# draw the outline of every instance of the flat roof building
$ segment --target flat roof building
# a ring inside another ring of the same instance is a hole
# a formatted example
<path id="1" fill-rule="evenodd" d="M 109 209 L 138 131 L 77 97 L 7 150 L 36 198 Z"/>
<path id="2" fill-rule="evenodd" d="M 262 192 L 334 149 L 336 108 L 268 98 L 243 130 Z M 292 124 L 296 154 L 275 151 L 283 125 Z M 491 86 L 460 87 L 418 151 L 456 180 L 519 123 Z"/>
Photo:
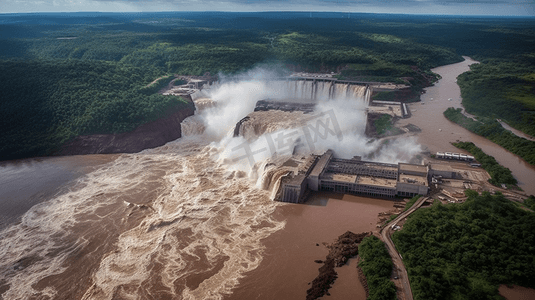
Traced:
<path id="1" fill-rule="evenodd" d="M 281 201 L 295 203 L 301 202 L 306 189 L 313 191 L 331 191 L 341 193 L 359 194 L 371 196 L 393 197 L 397 195 L 411 197 L 418 194 L 425 195 L 429 192 L 428 178 L 429 170 L 428 166 L 403 163 L 392 164 L 362 161 L 355 159 L 343 159 L 333 158 L 333 151 L 329 150 L 318 159 L 316 163 L 311 165 L 308 171 L 300 171 L 300 175 L 294 176 L 290 179 L 285 179 L 282 185 L 283 191 Z"/>

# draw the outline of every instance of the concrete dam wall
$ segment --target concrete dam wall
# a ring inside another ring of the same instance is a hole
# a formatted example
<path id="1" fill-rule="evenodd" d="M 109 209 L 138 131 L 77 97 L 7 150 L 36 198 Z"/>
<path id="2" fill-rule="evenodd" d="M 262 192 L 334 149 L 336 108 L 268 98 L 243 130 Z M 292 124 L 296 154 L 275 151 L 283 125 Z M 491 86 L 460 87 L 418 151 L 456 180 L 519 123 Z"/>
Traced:
<path id="1" fill-rule="evenodd" d="M 367 108 L 370 103 L 370 97 L 371 93 L 368 85 L 349 82 L 340 82 L 336 80 L 297 80 L 293 79 L 289 80 L 265 80 L 266 89 L 272 92 L 269 99 L 261 100 L 257 101 L 254 112 L 268 111 L 301 112 L 305 114 L 313 114 L 317 102 L 333 100 L 352 101 L 364 103 Z M 251 123 L 250 114 L 242 119 L 235 125 L 234 136 L 243 136 L 242 129 L 247 122 Z M 217 87 L 217 83 L 211 87 Z"/>
<path id="2" fill-rule="evenodd" d="M 297 102 L 317 102 L 321 100 L 342 99 L 360 101 L 369 106 L 371 94 L 371 88 L 366 84 L 357 82 L 334 80 L 336 79 L 305 79 L 279 78 L 264 81 L 265 87 L 269 92 L 269 97 L 271 100 L 278 99 L 285 99 L 285 101 L 289 99 L 302 100 Z M 223 84 L 219 82 L 208 82 L 190 95 L 193 100 L 201 98 L 209 98 L 209 90 L 214 90 Z"/>
<path id="3" fill-rule="evenodd" d="M 363 102 L 367 105 L 369 105 L 370 99 L 370 90 L 367 85 L 334 80 L 273 80 L 267 82 L 268 88 L 277 89 L 288 98 L 308 100 L 312 100 L 313 103 L 321 100 L 340 99 L 354 100 Z"/>

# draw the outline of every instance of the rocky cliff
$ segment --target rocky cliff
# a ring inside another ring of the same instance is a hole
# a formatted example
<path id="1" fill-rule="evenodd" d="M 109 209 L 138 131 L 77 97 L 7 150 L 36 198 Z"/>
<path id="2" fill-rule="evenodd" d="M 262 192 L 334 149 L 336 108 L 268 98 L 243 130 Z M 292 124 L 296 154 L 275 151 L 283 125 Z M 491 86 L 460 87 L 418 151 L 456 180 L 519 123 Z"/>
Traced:
<path id="1" fill-rule="evenodd" d="M 174 140 L 181 137 L 181 122 L 186 118 L 194 114 L 194 107 L 180 110 L 168 116 L 155 121 L 138 126 L 134 131 L 117 134 L 102 134 L 79 136 L 62 146 L 60 150 L 54 155 L 104 154 L 113 153 L 135 153 L 145 149 L 159 147 L 170 141 Z"/>

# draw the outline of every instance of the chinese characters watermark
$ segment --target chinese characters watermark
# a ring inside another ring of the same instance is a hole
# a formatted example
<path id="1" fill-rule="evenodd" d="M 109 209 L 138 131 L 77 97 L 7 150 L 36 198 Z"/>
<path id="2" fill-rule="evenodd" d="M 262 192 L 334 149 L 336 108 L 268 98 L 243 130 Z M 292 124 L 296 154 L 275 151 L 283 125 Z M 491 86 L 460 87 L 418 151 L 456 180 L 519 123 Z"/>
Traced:
<path id="1" fill-rule="evenodd" d="M 294 146 L 307 146 L 311 153 L 316 149 L 315 144 L 320 140 L 326 140 L 330 136 L 336 137 L 337 141 L 342 141 L 343 138 L 341 130 L 333 109 L 327 111 L 317 114 L 302 127 L 289 130 L 280 131 L 262 136 L 265 140 L 268 146 L 259 149 L 253 150 L 250 143 L 245 142 L 231 149 L 231 151 L 242 151 L 243 155 L 234 158 L 233 162 L 247 159 L 250 165 L 254 167 L 256 155 L 269 151 L 270 156 L 275 156 L 279 153 L 292 151 Z"/>

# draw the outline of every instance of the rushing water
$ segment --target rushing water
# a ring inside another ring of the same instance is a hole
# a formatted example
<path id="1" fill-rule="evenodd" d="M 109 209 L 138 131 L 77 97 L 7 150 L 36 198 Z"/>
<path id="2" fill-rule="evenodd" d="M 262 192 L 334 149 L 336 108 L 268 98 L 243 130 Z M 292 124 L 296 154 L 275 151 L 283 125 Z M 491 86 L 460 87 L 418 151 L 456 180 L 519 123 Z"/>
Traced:
<path id="1" fill-rule="evenodd" d="M 231 293 L 245 275 L 257 268 L 262 261 L 266 246 L 263 240 L 284 227 L 287 219 L 274 217 L 275 209 L 282 204 L 271 201 L 280 176 L 288 172 L 282 164 L 291 154 L 278 153 L 277 158 L 259 157 L 253 167 L 234 163 L 230 149 L 244 138 L 232 138 L 234 124 L 253 110 L 255 102 L 267 96 L 283 96 L 279 92 L 271 95 L 263 82 L 247 82 L 224 85 L 212 91 L 213 103 L 204 106 L 195 117 L 185 125 L 185 137 L 155 149 L 146 150 L 135 154 L 68 157 L 2 163 L 1 186 L 2 226 L 0 236 L 0 292 L 2 299 L 147 299 L 219 299 Z M 265 127 L 259 134 L 289 129 L 285 121 Z M 350 97 L 343 99 L 346 109 L 363 101 Z M 277 116 L 266 117 L 266 124 Z M 255 139 L 252 132 L 248 138 Z"/>
<path id="2" fill-rule="evenodd" d="M 184 122 L 185 137 L 160 147 L 133 154 L 65 157 L 4 162 L 0 167 L 1 207 L 0 248 L 0 294 L 3 299 L 218 299 L 226 298 L 251 299 L 292 299 L 304 297 L 309 282 L 317 275 L 316 259 L 324 259 L 327 251 L 322 242 L 330 243 L 347 230 L 358 232 L 373 230 L 378 213 L 392 208 L 392 201 L 355 197 L 324 196 L 310 205 L 289 205 L 271 201 L 279 178 L 292 167 L 283 164 L 293 152 L 257 157 L 253 166 L 236 163 L 231 148 L 245 141 L 255 143 L 267 134 L 284 133 L 310 119 L 299 112 L 280 112 L 251 117 L 251 122 L 244 125 L 243 137 L 232 138 L 234 124 L 252 111 L 256 100 L 288 96 L 262 82 L 220 84 L 208 94 L 213 100 L 205 100 L 197 115 Z M 421 149 L 411 139 L 400 139 L 385 146 L 364 137 L 364 115 L 362 110 L 367 94 L 365 87 L 334 89 L 344 97 L 318 105 L 319 110 L 332 110 L 343 134 L 343 140 L 326 140 L 315 149 L 320 153 L 330 147 L 343 156 L 361 155 L 383 161 L 397 161 L 403 157 L 409 159 Z M 344 289 L 355 277 L 355 268 L 340 270 L 341 279 L 333 288 L 333 298 L 362 297 L 362 288 L 357 282 L 353 291 Z M 292 157 L 296 161 L 303 159 L 302 153 Z M 427 142 L 425 129 L 420 140 Z"/>
<path id="3" fill-rule="evenodd" d="M 220 298 L 222 294 L 230 292 L 237 281 L 246 272 L 252 270 L 260 263 L 263 246 L 260 240 L 283 227 L 285 222 L 272 219 L 271 215 L 277 204 L 269 199 L 267 191 L 257 189 L 241 171 L 230 171 L 214 163 L 211 158 L 217 150 L 196 138 L 186 138 L 156 149 L 130 155 L 123 155 L 71 184 L 67 190 L 29 209 L 18 223 L 10 226 L 2 232 L 0 254 L 3 294 L 4 299 L 19 299 L 34 296 L 47 296 L 63 299 L 95 299 L 163 297 L 177 297 L 197 299 Z"/>
<path id="4" fill-rule="evenodd" d="M 432 69 L 433 72 L 439 74 L 442 78 L 433 86 L 426 88 L 426 93 L 421 96 L 422 102 L 410 104 L 411 117 L 400 121 L 400 126 L 411 123 L 423 129 L 418 135 L 418 142 L 426 146 L 432 153 L 439 151 L 459 152 L 460 150 L 452 145 L 451 142 L 462 141 L 471 141 L 489 155 L 494 156 L 500 164 L 510 169 L 515 177 L 519 182 L 519 186 L 529 194 L 535 194 L 535 168 L 527 163 L 519 157 L 511 153 L 500 146 L 457 125 L 444 117 L 443 112 L 449 107 L 462 108 L 460 89 L 456 82 L 457 76 L 469 70 L 469 65 L 477 62 L 465 56 L 465 61 Z"/>

